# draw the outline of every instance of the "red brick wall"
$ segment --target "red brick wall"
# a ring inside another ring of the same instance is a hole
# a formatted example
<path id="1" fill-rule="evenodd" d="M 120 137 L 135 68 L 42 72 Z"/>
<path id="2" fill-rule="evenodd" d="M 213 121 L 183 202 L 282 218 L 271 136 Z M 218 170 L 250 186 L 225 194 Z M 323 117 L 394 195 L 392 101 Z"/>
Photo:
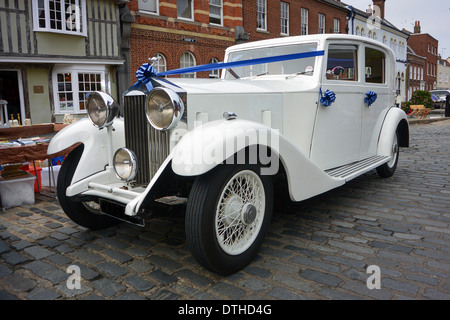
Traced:
<path id="1" fill-rule="evenodd" d="M 194 54 L 197 65 L 209 63 L 210 59 L 215 58 L 223 62 L 224 52 L 227 47 L 235 44 L 234 35 L 234 27 L 242 25 L 242 0 L 224 0 L 223 15 L 223 26 L 209 25 L 209 0 L 194 0 L 194 21 L 186 21 L 177 18 L 176 0 L 159 0 L 159 15 L 143 14 L 139 12 L 138 0 L 131 0 L 128 6 L 135 18 L 130 37 L 130 58 L 132 82 L 136 81 L 134 75 L 136 70 L 151 57 L 156 53 L 162 53 L 167 59 L 167 70 L 175 69 L 180 67 L 180 58 L 183 52 L 188 51 Z M 208 77 L 208 72 L 197 73 L 197 77 Z"/>
<path id="2" fill-rule="evenodd" d="M 426 64 L 430 63 L 430 68 L 434 70 L 433 76 L 430 70 L 430 75 L 428 75 L 427 70 L 427 65 L 425 66 L 424 75 L 424 79 L 426 83 L 425 90 L 432 90 L 434 84 L 435 84 L 437 77 L 436 78 L 437 72 L 438 46 L 438 41 L 428 34 L 412 34 L 408 40 L 408 44 L 414 51 L 418 55 L 426 58 Z M 432 47 L 434 47 L 435 53 L 431 52 L 432 51 Z M 430 48 L 430 52 L 428 52 L 428 44 Z"/>

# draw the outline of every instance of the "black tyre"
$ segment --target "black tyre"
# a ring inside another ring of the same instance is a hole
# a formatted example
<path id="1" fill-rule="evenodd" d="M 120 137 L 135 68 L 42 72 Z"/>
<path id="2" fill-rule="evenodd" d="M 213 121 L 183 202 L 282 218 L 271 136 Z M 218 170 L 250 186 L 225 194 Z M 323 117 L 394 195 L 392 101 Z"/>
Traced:
<path id="1" fill-rule="evenodd" d="M 199 264 L 211 271 L 224 275 L 232 274 L 248 265 L 256 255 L 262 243 L 270 223 L 273 207 L 273 193 L 272 176 L 260 176 L 260 167 L 256 165 L 221 165 L 204 175 L 197 178 L 192 188 L 186 208 L 186 234 L 187 242 L 193 256 Z"/>
<path id="2" fill-rule="evenodd" d="M 377 172 L 380 177 L 387 178 L 393 176 L 397 167 L 399 156 L 400 149 L 399 148 L 399 140 L 398 135 L 399 134 L 395 133 L 393 141 L 393 143 L 391 151 L 392 159 L 388 162 L 376 168 Z"/>
<path id="3" fill-rule="evenodd" d="M 62 165 L 57 180 L 57 195 L 59 203 L 66 214 L 72 221 L 82 226 L 93 230 L 97 230 L 109 227 L 118 224 L 120 221 L 102 214 L 101 214 L 96 203 L 92 201 L 88 202 L 84 202 L 74 197 L 66 197 L 66 190 L 69 185 L 70 186 L 73 176 L 84 149 L 83 144 L 76 148 L 67 156 Z"/>

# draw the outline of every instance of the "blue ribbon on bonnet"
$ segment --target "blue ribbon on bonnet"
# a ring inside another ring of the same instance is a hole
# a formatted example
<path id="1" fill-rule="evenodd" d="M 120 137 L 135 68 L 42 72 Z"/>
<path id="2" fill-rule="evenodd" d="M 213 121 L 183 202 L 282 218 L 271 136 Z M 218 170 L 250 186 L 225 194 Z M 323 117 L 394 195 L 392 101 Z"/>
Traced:
<path id="1" fill-rule="evenodd" d="M 377 98 L 377 94 L 376 93 L 372 91 L 368 91 L 364 100 L 365 103 L 369 106 L 370 106 L 375 102 Z"/>
<path id="2" fill-rule="evenodd" d="M 131 88 L 136 88 L 143 84 L 145 84 L 149 92 L 153 87 L 151 80 L 154 77 L 162 77 L 172 75 L 205 71 L 217 70 L 236 67 L 240 67 L 275 62 L 315 57 L 324 55 L 324 50 L 320 50 L 318 51 L 314 51 L 268 57 L 228 62 L 221 62 L 202 65 L 191 67 L 176 69 L 158 73 L 154 67 L 152 67 L 150 63 L 143 64 L 136 72 L 136 76 L 138 80 Z"/>

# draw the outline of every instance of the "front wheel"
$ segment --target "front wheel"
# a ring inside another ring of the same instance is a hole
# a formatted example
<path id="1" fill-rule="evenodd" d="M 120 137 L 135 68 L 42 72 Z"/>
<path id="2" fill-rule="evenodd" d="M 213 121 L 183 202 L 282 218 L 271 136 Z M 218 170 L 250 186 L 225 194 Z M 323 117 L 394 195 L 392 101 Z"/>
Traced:
<path id="1" fill-rule="evenodd" d="M 262 243 L 271 219 L 273 207 L 273 189 L 271 176 L 260 176 L 260 167 L 256 165 L 220 165 L 205 175 L 198 177 L 192 188 L 187 205 L 186 216 L 186 232 L 187 242 L 192 254 L 199 264 L 211 271 L 224 275 L 228 275 L 234 273 L 248 265 L 256 255 Z"/>
<path id="2" fill-rule="evenodd" d="M 70 197 L 66 196 L 66 190 L 70 185 L 83 151 L 83 145 L 81 145 L 76 148 L 67 156 L 62 165 L 58 175 L 57 186 L 57 194 L 58 200 L 63 210 L 70 219 L 76 223 L 82 226 L 93 230 L 97 230 L 109 227 L 117 224 L 120 221 L 102 214 L 99 209 L 99 205 L 95 202 L 91 201 L 87 202 L 79 201 L 81 200 L 74 197 Z"/>
<path id="3" fill-rule="evenodd" d="M 385 178 L 393 176 L 394 173 L 397 167 L 399 156 L 400 148 L 399 150 L 399 145 L 398 134 L 396 133 L 395 132 L 391 149 L 391 160 L 388 162 L 376 168 L 377 172 L 379 176 Z"/>

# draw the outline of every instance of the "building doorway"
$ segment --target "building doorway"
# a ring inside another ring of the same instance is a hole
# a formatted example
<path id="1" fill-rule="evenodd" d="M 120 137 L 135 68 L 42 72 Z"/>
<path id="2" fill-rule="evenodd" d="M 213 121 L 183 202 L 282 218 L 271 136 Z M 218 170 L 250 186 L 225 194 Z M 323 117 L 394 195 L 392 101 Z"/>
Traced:
<path id="1" fill-rule="evenodd" d="M 22 76 L 20 70 L 0 70 L 0 98 L 7 101 L 7 111 L 8 120 L 18 120 L 18 124 L 24 125 L 25 115 L 23 96 Z"/>

